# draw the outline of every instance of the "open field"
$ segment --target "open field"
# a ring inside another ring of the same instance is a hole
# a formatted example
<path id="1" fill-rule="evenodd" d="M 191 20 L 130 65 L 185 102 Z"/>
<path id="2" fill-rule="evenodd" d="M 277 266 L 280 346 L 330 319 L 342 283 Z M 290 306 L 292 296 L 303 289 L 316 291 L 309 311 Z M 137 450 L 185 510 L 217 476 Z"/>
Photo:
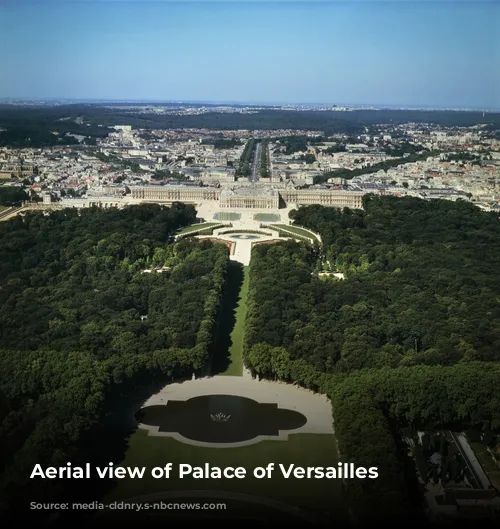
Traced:
<path id="1" fill-rule="evenodd" d="M 271 462 L 277 464 L 303 466 L 336 466 L 338 460 L 336 450 L 334 436 L 327 434 L 292 434 L 287 441 L 264 441 L 255 445 L 238 448 L 207 448 L 184 444 L 170 438 L 148 436 L 146 431 L 139 429 L 130 437 L 128 450 L 122 466 L 131 466 L 148 467 L 142 480 L 126 479 L 119 480 L 117 486 L 105 497 L 105 502 L 109 502 L 163 492 L 203 490 L 242 493 L 279 501 L 308 510 L 343 513 L 341 493 L 341 480 L 284 478 L 278 468 L 274 473 L 272 479 L 258 479 L 253 477 L 253 469 L 260 466 L 266 466 Z M 226 479 L 198 480 L 187 477 L 180 479 L 175 471 L 170 479 L 155 479 L 147 475 L 153 467 L 159 466 L 164 467 L 167 462 L 172 462 L 175 470 L 181 462 L 196 466 L 202 466 L 206 463 L 219 467 L 242 466 L 247 469 L 247 477 L 243 479 Z"/>

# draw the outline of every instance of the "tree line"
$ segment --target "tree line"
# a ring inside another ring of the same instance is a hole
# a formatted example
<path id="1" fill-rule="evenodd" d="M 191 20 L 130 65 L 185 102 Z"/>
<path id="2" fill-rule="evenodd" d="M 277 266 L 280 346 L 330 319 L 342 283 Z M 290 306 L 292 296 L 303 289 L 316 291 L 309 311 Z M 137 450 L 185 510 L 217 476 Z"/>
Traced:
<path id="1" fill-rule="evenodd" d="M 412 505 L 411 482 L 416 480 L 415 468 L 409 477 L 406 452 L 401 453 L 399 431 L 394 430 L 394 420 L 401 426 L 420 430 L 465 429 L 471 426 L 484 431 L 500 431 L 500 403 L 496 395 L 500 369 L 500 363 L 471 362 L 448 366 L 419 366 L 362 370 L 346 374 L 321 372 L 302 360 L 294 360 L 285 348 L 259 342 L 246 353 L 246 364 L 254 373 L 264 377 L 297 383 L 308 389 L 326 394 L 332 403 L 335 434 L 340 460 L 366 467 L 377 466 L 379 473 L 378 480 L 353 480 L 344 484 L 346 500 L 358 519 L 367 522 L 397 523 L 422 513 Z"/>
<path id="2" fill-rule="evenodd" d="M 185 239 L 177 243 L 170 242 L 173 232 L 195 221 L 196 213 L 192 206 L 174 204 L 170 208 L 154 205 L 129 207 L 123 210 L 59 210 L 46 216 L 42 213 L 30 213 L 0 225 L 0 442 L 2 446 L 0 457 L 1 489 L 5 514 L 16 514 L 16 505 L 25 510 L 30 501 L 63 500 L 79 486 L 73 482 L 51 483 L 43 487 L 27 478 L 35 465 L 52 466 L 98 461 L 108 433 L 103 432 L 106 417 L 116 415 L 123 404 L 116 398 L 162 377 L 179 377 L 200 371 L 209 359 L 228 262 L 228 251 L 224 245 Z M 87 486 L 80 494 L 95 499 L 95 492 Z"/>
<path id="3" fill-rule="evenodd" d="M 252 159 L 256 145 L 256 141 L 254 138 L 250 138 L 246 144 L 243 152 L 240 158 L 238 167 L 236 172 L 236 176 L 243 178 L 248 178 L 250 172 L 250 168 L 252 161 Z"/>
<path id="4" fill-rule="evenodd" d="M 29 195 L 22 187 L 0 186 L 0 206 L 4 206 L 8 207 L 19 206 L 25 201 L 29 200 Z"/>
<path id="5" fill-rule="evenodd" d="M 347 497 L 354 511 L 371 519 L 407 518 L 411 507 L 407 457 L 393 423 L 418 429 L 467 428 L 500 431 L 500 401 L 495 397 L 500 371 L 500 336 L 499 313 L 500 282 L 495 271 L 500 263 L 500 225 L 497 214 L 484 212 L 467 202 L 427 201 L 413 198 L 379 197 L 365 196 L 364 210 L 337 209 L 318 206 L 303 207 L 291 214 L 295 223 L 320 233 L 324 245 L 319 249 L 296 241 L 254 246 L 250 268 L 250 283 L 244 352 L 246 366 L 262 377 L 293 382 L 328 395 L 332 402 L 336 438 L 341 459 L 363 466 L 379 466 L 380 478 L 376 482 L 358 481 L 346 484 Z M 324 270 L 344 272 L 345 280 L 317 273 Z"/>
<path id="6" fill-rule="evenodd" d="M 269 161 L 269 140 L 265 139 L 261 141 L 261 145 L 260 172 L 260 178 L 270 178 Z"/>
<path id="7" fill-rule="evenodd" d="M 500 113 L 490 112 L 485 115 L 476 111 L 444 111 L 396 110 L 310 111 L 294 111 L 269 108 L 246 114 L 210 112 L 197 115 L 182 115 L 147 113 L 138 113 L 133 103 L 130 108 L 115 108 L 111 105 L 77 103 L 68 105 L 29 107 L 0 104 L 0 128 L 8 129 L 0 133 L 0 145 L 22 147 L 40 147 L 77 142 L 65 133 L 85 135 L 85 144 L 95 144 L 95 139 L 105 137 L 114 125 L 129 125 L 137 129 L 167 129 L 200 128 L 219 130 L 271 130 L 286 129 L 323 131 L 324 136 L 339 133 L 355 135 L 363 133 L 371 125 L 415 123 L 439 125 L 447 127 L 469 127 L 481 124 L 494 135 L 500 128 Z M 74 123 L 77 117 L 85 118 L 82 124 Z"/>
<path id="8" fill-rule="evenodd" d="M 470 203 L 446 201 L 425 201 L 416 198 L 376 197 L 372 195 L 364 199 L 364 210 L 343 210 L 319 206 L 309 206 L 292 213 L 295 222 L 320 234 L 323 240 L 322 257 L 318 260 L 318 250 L 296 242 L 256 246 L 250 266 L 250 325 L 248 332 L 249 346 L 261 339 L 274 346 L 285 346 L 294 358 L 306 360 L 320 370 L 335 372 L 374 367 L 426 364 L 452 365 L 462 361 L 500 361 L 500 308 L 497 301 L 500 294 L 500 278 L 491 272 L 500 266 L 500 224 L 495 214 L 483 212 Z M 323 268 L 341 271 L 348 278 L 344 281 L 316 274 Z"/>
<path id="9" fill-rule="evenodd" d="M 227 138 L 221 137 L 223 138 L 206 139 L 202 141 L 202 144 L 213 145 L 215 149 L 219 150 L 228 149 L 232 149 L 237 146 L 242 142 L 237 138 Z"/>

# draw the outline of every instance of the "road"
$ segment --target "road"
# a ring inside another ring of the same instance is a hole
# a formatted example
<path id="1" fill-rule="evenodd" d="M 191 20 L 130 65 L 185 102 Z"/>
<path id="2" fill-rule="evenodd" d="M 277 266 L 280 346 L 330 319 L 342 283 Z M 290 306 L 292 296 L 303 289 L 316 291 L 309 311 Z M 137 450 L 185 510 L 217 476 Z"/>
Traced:
<path id="1" fill-rule="evenodd" d="M 261 142 L 257 142 L 254 152 L 254 156 L 249 176 L 249 181 L 253 182 L 257 182 L 260 177 L 260 172 L 261 150 L 262 146 Z"/>

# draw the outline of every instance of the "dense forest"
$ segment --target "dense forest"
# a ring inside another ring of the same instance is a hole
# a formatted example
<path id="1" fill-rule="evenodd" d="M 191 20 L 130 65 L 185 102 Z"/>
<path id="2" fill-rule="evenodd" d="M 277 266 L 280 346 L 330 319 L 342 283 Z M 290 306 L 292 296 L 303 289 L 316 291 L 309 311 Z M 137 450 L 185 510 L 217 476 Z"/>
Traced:
<path id="1" fill-rule="evenodd" d="M 495 213 L 484 213 L 469 203 L 444 201 L 428 202 L 412 198 L 378 197 L 365 198 L 365 211 L 340 210 L 318 206 L 303 207 L 293 214 L 296 223 L 320 233 L 323 238 L 324 266 L 346 273 L 346 281 L 316 275 L 317 256 L 303 244 L 295 243 L 256 247 L 251 264 L 251 308 L 252 320 L 247 337 L 249 348 L 261 341 L 286 348 L 294 358 L 306 360 L 318 370 L 330 372 L 347 371 L 369 367 L 452 364 L 471 360 L 500 361 L 500 278 L 491 272 L 500 266 L 500 224 Z"/>
<path id="2" fill-rule="evenodd" d="M 14 187 L 4 185 L 0 187 L 0 206 L 5 206 L 9 207 L 16 206 L 20 206 L 23 201 L 29 200 L 29 196 L 23 188 L 19 187 Z"/>
<path id="3" fill-rule="evenodd" d="M 221 150 L 226 149 L 232 149 L 241 144 L 240 140 L 236 138 L 230 138 L 218 137 L 218 138 L 202 140 L 202 144 L 213 145 L 215 149 Z"/>
<path id="4" fill-rule="evenodd" d="M 293 135 L 279 138 L 278 142 L 281 148 L 286 155 L 290 155 L 299 152 L 303 151 L 304 152 L 308 150 L 310 144 L 316 145 L 321 144 L 325 139 L 321 136 L 311 137 L 303 135 Z"/>
<path id="5" fill-rule="evenodd" d="M 16 125 L 2 131 L 0 131 L 0 147 L 29 148 L 50 147 L 54 147 L 66 145 L 79 145 L 79 141 L 72 136 L 52 132 L 40 124 L 29 126 L 25 125 L 19 126 Z M 87 131 L 79 131 L 81 134 Z"/>
<path id="6" fill-rule="evenodd" d="M 48 107 L 21 107 L 4 104 L 0 104 L 0 130 L 0 146 L 23 147 L 48 147 L 62 145 L 76 145 L 80 144 L 75 138 L 66 134 L 73 134 L 89 137 L 84 141 L 89 145 L 95 144 L 95 139 L 105 137 L 113 130 L 103 126 L 99 126 L 99 122 L 88 120 L 84 122 L 77 123 L 75 118 L 82 117 L 82 108 L 76 105 L 71 105 Z"/>
<path id="7" fill-rule="evenodd" d="M 380 478 L 376 482 L 354 481 L 346 484 L 347 500 L 361 519 L 388 523 L 392 517 L 408 519 L 410 510 L 418 507 L 412 489 L 416 475 L 401 443 L 399 428 L 430 429 L 474 427 L 489 434 L 500 431 L 500 401 L 496 393 L 500 376 L 500 281 L 496 272 L 500 263 L 500 224 L 496 214 L 482 212 L 469 203 L 366 196 L 363 211 L 308 206 L 293 213 L 295 223 L 320 232 L 324 247 L 312 249 L 303 243 L 289 242 L 254 247 L 250 270 L 249 310 L 246 325 L 245 363 L 253 372 L 264 377 L 298 383 L 307 388 L 327 394 L 332 401 L 336 436 L 341 460 L 380 468 Z M 345 280 L 317 274 L 323 267 L 344 272 Z"/>
<path id="8" fill-rule="evenodd" d="M 322 246 L 289 241 L 252 248 L 244 353 L 246 366 L 259 376 L 296 383 L 329 396 L 333 406 L 336 437 L 341 460 L 368 467 L 379 467 L 379 480 L 351 480 L 345 485 L 349 504 L 359 516 L 386 523 L 411 508 L 407 465 L 393 424 L 419 429 L 475 427 L 483 431 L 499 431 L 500 327 L 500 225 L 497 214 L 483 212 L 470 203 L 389 197 L 365 196 L 363 211 L 310 206 L 292 212 L 293 222 L 321 234 Z M 107 456 L 103 440 L 110 436 L 105 425 L 122 410 L 124 396 L 142 385 L 201 370 L 210 356 L 228 262 L 228 249 L 223 245 L 186 238 L 173 243 L 172 233 L 196 220 L 194 207 L 175 203 L 171 208 L 157 205 L 131 206 L 123 210 L 92 209 L 29 213 L 0 225 L 0 515 L 15 514 L 30 501 L 61 501 L 72 494 L 80 501 L 95 499 L 98 491 L 74 492 L 78 484 L 56 480 L 45 487 L 26 479 L 36 463 L 58 466 L 70 461 L 75 465 Z M 342 271 L 344 281 L 320 272 Z"/>
<path id="9" fill-rule="evenodd" d="M 51 145 L 75 141 L 70 137 L 61 135 L 67 133 L 84 135 L 93 138 L 106 136 L 111 131 L 108 127 L 116 125 L 130 125 L 134 128 L 153 129 L 192 128 L 204 128 L 218 130 L 231 130 L 236 129 L 259 130 L 293 129 L 321 131 L 327 135 L 337 133 L 357 134 L 364 132 L 366 126 L 378 124 L 400 124 L 408 122 L 466 127 L 481 124 L 487 125 L 489 130 L 493 131 L 500 128 L 500 113 L 487 113 L 484 117 L 482 112 L 472 111 L 369 110 L 341 111 L 306 111 L 298 112 L 287 110 L 266 109 L 244 114 L 211 112 L 197 115 L 181 115 L 150 113 L 138 113 L 131 108 L 115 107 L 111 105 L 89 104 L 78 104 L 36 107 L 23 107 L 4 104 L 0 106 L 0 128 L 7 129 L 0 133 L 0 145 L 31 146 Z M 76 118 L 81 118 L 81 125 L 75 122 Z M 55 136 L 52 132 L 57 132 L 60 136 Z"/>
<path id="10" fill-rule="evenodd" d="M 103 428 L 105 413 L 117 413 L 116 406 L 109 411 L 108 400 L 141 381 L 150 383 L 158 376 L 181 376 L 202 369 L 209 357 L 228 260 L 227 248 L 223 245 L 186 239 L 176 243 L 169 242 L 174 231 L 193 222 L 196 215 L 193 206 L 175 204 L 169 208 L 161 206 L 132 206 L 123 210 L 62 210 L 49 214 L 31 213 L 0 225 L 0 443 L 2 447 L 0 465 L 2 495 L 33 500 L 56 498 L 61 501 L 72 488 L 66 484 L 43 487 L 25 480 L 37 462 L 45 466 L 96 460 L 103 447 L 94 452 L 95 431 Z"/>
<path id="11" fill-rule="evenodd" d="M 360 521 L 367 525 L 381 523 L 398 526 L 421 513 L 412 488 L 416 479 L 415 470 L 406 455 L 407 449 L 401 450 L 400 427 L 409 427 L 421 430 L 433 430 L 446 428 L 467 429 L 471 426 L 488 434 L 500 431 L 500 401 L 497 395 L 498 381 L 500 377 L 500 363 L 473 362 L 461 363 L 451 366 L 419 366 L 360 370 L 349 373 L 328 374 L 317 370 L 303 360 L 293 360 L 285 348 L 271 346 L 261 342 L 247 352 L 246 365 L 261 376 L 297 383 L 306 388 L 326 394 L 332 401 L 336 437 L 340 459 L 363 467 L 378 466 L 379 478 L 373 482 L 355 480 L 345 483 L 346 499 Z"/>

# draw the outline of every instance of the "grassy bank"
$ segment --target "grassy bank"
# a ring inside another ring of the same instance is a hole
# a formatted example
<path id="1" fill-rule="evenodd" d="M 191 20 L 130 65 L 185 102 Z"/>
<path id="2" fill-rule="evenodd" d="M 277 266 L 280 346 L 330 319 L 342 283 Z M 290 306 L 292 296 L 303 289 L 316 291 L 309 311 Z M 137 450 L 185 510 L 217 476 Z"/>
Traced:
<path id="1" fill-rule="evenodd" d="M 243 372 L 243 353 L 244 327 L 247 310 L 247 298 L 249 286 L 249 278 L 248 267 L 243 267 L 237 263 L 231 263 L 228 272 L 227 283 L 223 301 L 212 369 L 212 375 L 241 376 Z"/>
<path id="2" fill-rule="evenodd" d="M 131 437 L 125 459 L 120 465 L 127 467 L 148 467 L 143 479 L 125 479 L 119 480 L 116 488 L 104 499 L 109 502 L 150 494 L 165 492 L 195 490 L 215 490 L 242 493 L 276 500 L 305 509 L 338 512 L 340 516 L 344 512 L 341 499 L 341 480 L 309 479 L 284 478 L 278 467 L 279 462 L 287 467 L 292 464 L 303 467 L 312 466 L 337 466 L 338 459 L 332 434 L 292 434 L 287 441 L 265 441 L 245 447 L 233 448 L 209 448 L 193 446 L 179 442 L 167 437 L 148 436 L 146 431 L 138 429 Z M 158 466 L 164 467 L 167 462 L 172 462 L 175 471 L 181 463 L 202 467 L 207 463 L 213 466 L 226 467 L 243 467 L 247 469 L 247 477 L 243 479 L 193 479 L 189 477 L 177 478 L 177 472 L 172 473 L 171 479 L 155 479 L 150 476 L 151 469 Z M 260 466 L 266 466 L 272 461 L 276 466 L 272 479 L 258 479 L 253 477 L 253 469 Z"/>

